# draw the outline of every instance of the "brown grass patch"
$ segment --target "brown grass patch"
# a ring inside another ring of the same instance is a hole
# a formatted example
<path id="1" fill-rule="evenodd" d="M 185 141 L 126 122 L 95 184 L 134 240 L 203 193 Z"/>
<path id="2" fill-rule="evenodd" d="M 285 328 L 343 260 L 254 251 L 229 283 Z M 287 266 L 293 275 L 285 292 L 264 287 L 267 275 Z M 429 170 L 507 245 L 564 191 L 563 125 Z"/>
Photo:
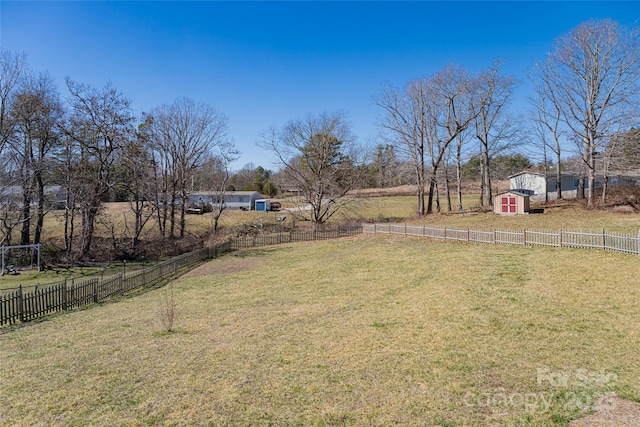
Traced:
<path id="1" fill-rule="evenodd" d="M 180 276 L 185 279 L 218 274 L 216 275 L 233 274 L 253 268 L 262 260 L 253 258 L 236 258 L 231 262 L 223 262 L 225 263 L 216 262 L 216 260 L 208 262 Z"/>
<path id="2" fill-rule="evenodd" d="M 602 404 L 600 409 L 593 414 L 584 417 L 570 422 L 569 427 L 635 427 L 640 426 L 640 403 L 635 402 L 617 397 L 613 398 Z"/>

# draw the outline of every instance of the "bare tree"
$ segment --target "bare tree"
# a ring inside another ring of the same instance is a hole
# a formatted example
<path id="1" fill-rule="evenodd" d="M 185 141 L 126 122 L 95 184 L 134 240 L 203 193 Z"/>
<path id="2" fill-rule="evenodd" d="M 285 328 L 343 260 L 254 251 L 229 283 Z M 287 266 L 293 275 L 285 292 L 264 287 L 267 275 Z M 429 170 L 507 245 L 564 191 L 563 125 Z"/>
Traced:
<path id="1" fill-rule="evenodd" d="M 15 187 L 18 183 L 15 178 L 16 162 L 15 153 L 5 151 L 5 146 L 15 133 L 14 118 L 12 111 L 14 96 L 24 74 L 27 70 L 26 55 L 16 55 L 8 51 L 0 49 L 0 155 L 2 155 L 2 179 L 0 183 L 0 195 L 2 195 L 3 202 L 0 208 L 0 244 L 11 244 L 13 231 L 20 223 L 20 216 L 16 214 L 21 205 L 14 197 Z"/>
<path id="2" fill-rule="evenodd" d="M 477 81 L 475 102 L 477 110 L 474 122 L 475 126 L 476 137 L 480 143 L 481 165 L 481 187 L 480 204 L 489 206 L 493 205 L 493 200 L 491 180 L 491 173 L 492 169 L 491 158 L 499 152 L 507 148 L 509 141 L 513 136 L 513 126 L 506 113 L 513 92 L 518 82 L 511 76 L 500 76 L 501 61 L 495 61 L 492 67 L 480 75 Z"/>
<path id="3" fill-rule="evenodd" d="M 543 149 L 545 169 L 545 182 L 547 175 L 547 160 L 548 162 L 547 149 L 554 153 L 555 163 L 556 199 L 562 199 L 562 184 L 561 155 L 563 151 L 562 144 L 563 132 L 561 126 L 561 122 L 562 112 L 556 94 L 555 89 L 551 83 L 546 64 L 537 64 L 535 74 L 529 75 L 535 87 L 537 97 L 532 101 L 535 108 L 535 113 L 531 116 L 534 124 L 533 129 L 539 140 Z M 549 199 L 545 188 L 545 202 Z"/>
<path id="4" fill-rule="evenodd" d="M 459 133 L 456 137 L 455 151 L 456 171 L 456 184 L 457 204 L 457 208 L 459 212 L 463 212 L 462 197 L 462 166 L 464 149 L 471 139 L 472 136 L 470 132 L 466 131 Z"/>
<path id="5" fill-rule="evenodd" d="M 130 106 L 130 101 L 108 83 L 100 90 L 87 85 L 77 83 L 67 78 L 67 86 L 71 96 L 70 102 L 72 110 L 65 132 L 77 146 L 76 152 L 79 156 L 74 173 L 81 178 L 75 190 L 73 203 L 78 205 L 82 217 L 81 254 L 85 256 L 90 253 L 95 227 L 95 222 L 103 202 L 107 200 L 114 184 L 113 167 L 118 158 L 118 153 L 133 136 L 133 124 L 134 118 Z"/>
<path id="6" fill-rule="evenodd" d="M 639 32 L 638 28 L 627 29 L 619 25 L 614 21 L 613 20 L 588 21 L 557 39 L 554 49 L 548 56 L 546 66 L 549 85 L 554 90 L 557 107 L 562 112 L 562 120 L 567 129 L 567 137 L 579 143 L 581 147 L 583 164 L 587 171 L 588 207 L 594 206 L 594 192 L 596 173 L 596 159 L 598 152 L 612 136 L 633 124 L 637 116 L 637 104 L 640 87 L 640 63 Z"/>
<path id="7" fill-rule="evenodd" d="M 469 125 L 476 115 L 473 106 L 472 98 L 474 89 L 474 82 L 462 67 L 454 66 L 448 66 L 430 79 L 429 86 L 430 101 L 427 110 L 427 136 L 429 156 L 431 160 L 431 171 L 429 197 L 427 209 L 427 213 L 433 213 L 432 200 L 436 189 L 438 168 L 441 164 L 449 146 Z M 435 208 L 440 211 L 439 201 Z"/>
<path id="8" fill-rule="evenodd" d="M 378 123 L 392 144 L 398 147 L 399 151 L 410 157 L 414 172 L 417 188 L 418 216 L 426 214 L 425 189 L 427 179 L 425 166 L 427 138 L 426 119 L 426 112 L 428 100 L 426 93 L 426 82 L 422 80 L 413 80 L 407 84 L 403 92 L 389 85 L 384 86 L 381 95 L 373 100 L 385 113 Z"/>
<path id="9" fill-rule="evenodd" d="M 605 150 L 609 158 L 613 168 L 618 171 L 627 172 L 637 172 L 640 167 L 640 127 L 633 127 L 627 131 L 614 135 L 609 142 Z"/>
<path id="10" fill-rule="evenodd" d="M 22 217 L 21 212 L 20 187 L 19 170 L 20 160 L 14 151 L 5 148 L 2 154 L 3 163 L 2 180 L 0 187 L 0 245 L 11 245 L 14 235 L 14 231 L 21 223 Z"/>
<path id="11" fill-rule="evenodd" d="M 289 185 L 294 185 L 311 209 L 311 219 L 316 227 L 326 222 L 337 212 L 347 206 L 349 201 L 345 196 L 358 185 L 363 169 L 358 167 L 362 160 L 363 151 L 358 147 L 345 111 L 308 114 L 302 118 L 290 121 L 280 129 L 272 128 L 263 135 L 262 146 L 273 151 L 281 163 Z"/>
<path id="12" fill-rule="evenodd" d="M 475 115 L 472 105 L 473 81 L 462 67 L 449 66 L 427 79 L 410 81 L 402 93 L 390 87 L 386 87 L 376 102 L 384 111 L 384 116 L 380 122 L 382 128 L 411 159 L 413 164 L 418 188 L 418 215 L 433 213 L 433 199 L 436 198 L 436 210 L 440 210 L 437 192 L 437 174 L 450 143 L 469 126 Z M 429 187 L 428 198 L 425 208 L 425 187 L 428 181 Z M 425 163 L 428 158 L 430 165 L 428 176 Z"/>
<path id="13" fill-rule="evenodd" d="M 640 167 L 640 128 L 634 128 L 627 131 L 616 134 L 607 142 L 599 157 L 602 165 L 602 204 L 606 203 L 609 176 L 613 172 L 625 174 L 631 172 L 632 174 L 637 172 Z"/>
<path id="14" fill-rule="evenodd" d="M 401 179 L 401 167 L 396 155 L 394 146 L 390 144 L 378 144 L 375 148 L 375 155 L 369 171 L 369 179 L 367 184 L 378 188 L 392 187 L 399 184 L 398 183 Z"/>
<path id="15" fill-rule="evenodd" d="M 34 76 L 28 76 L 17 92 L 13 104 L 12 113 L 15 131 L 14 137 L 10 143 L 17 159 L 19 157 L 22 192 L 23 196 L 21 245 L 29 244 L 31 235 L 30 227 L 32 214 L 31 207 L 33 200 L 37 201 L 36 216 L 36 224 L 32 243 L 40 244 L 45 214 L 48 208 L 46 198 L 45 187 L 51 176 L 49 170 L 52 164 L 49 158 L 50 153 L 59 142 L 60 132 L 59 126 L 63 115 L 63 109 L 56 89 L 50 76 L 45 73 Z"/>
<path id="16" fill-rule="evenodd" d="M 167 204 L 169 208 L 170 237 L 175 237 L 175 224 L 176 210 L 179 210 L 179 236 L 183 237 L 185 233 L 185 215 L 190 192 L 189 182 L 193 172 L 215 148 L 229 143 L 227 136 L 227 117 L 206 103 L 198 103 L 187 98 L 180 98 L 170 105 L 157 106 L 149 115 L 148 131 L 150 137 L 155 144 L 162 175 L 165 181 L 163 185 L 168 197 L 161 201 L 165 206 L 165 215 Z"/>
<path id="17" fill-rule="evenodd" d="M 212 157 L 210 162 L 211 168 L 211 173 L 207 180 L 207 186 L 217 194 L 212 201 L 212 226 L 214 234 L 218 231 L 220 217 L 226 208 L 226 193 L 230 175 L 229 170 L 230 164 L 238 158 L 239 153 L 233 144 L 227 143 L 221 145 L 216 156 Z"/>
<path id="18" fill-rule="evenodd" d="M 0 153 L 2 153 L 4 147 L 8 140 L 13 134 L 13 126 L 11 114 L 11 105 L 15 91 L 20 83 L 21 79 L 27 68 L 26 56 L 24 54 L 20 55 L 15 55 L 8 51 L 0 49 Z"/>
<path id="19" fill-rule="evenodd" d="M 77 151 L 77 145 L 71 137 L 64 132 L 61 135 L 60 143 L 54 150 L 53 154 L 54 168 L 53 170 L 54 178 L 61 186 L 61 190 L 64 195 L 64 200 L 58 202 L 64 210 L 63 219 L 63 225 L 64 247 L 67 258 L 74 258 L 75 221 L 77 209 L 77 204 L 74 203 L 74 194 L 79 186 L 77 182 L 79 178 L 76 173 L 77 165 L 79 161 L 79 155 Z M 64 116 L 61 127 L 64 129 L 71 129 L 66 116 Z"/>
<path id="20" fill-rule="evenodd" d="M 154 183 L 155 173 L 153 161 L 153 148 L 144 131 L 144 123 L 139 126 L 136 139 L 129 140 L 123 148 L 119 163 L 121 172 L 120 185 L 126 189 L 127 198 L 130 209 L 134 215 L 133 234 L 130 241 L 131 251 L 135 252 L 137 250 L 141 234 L 145 226 L 156 214 L 158 205 L 154 203 L 155 191 Z"/>

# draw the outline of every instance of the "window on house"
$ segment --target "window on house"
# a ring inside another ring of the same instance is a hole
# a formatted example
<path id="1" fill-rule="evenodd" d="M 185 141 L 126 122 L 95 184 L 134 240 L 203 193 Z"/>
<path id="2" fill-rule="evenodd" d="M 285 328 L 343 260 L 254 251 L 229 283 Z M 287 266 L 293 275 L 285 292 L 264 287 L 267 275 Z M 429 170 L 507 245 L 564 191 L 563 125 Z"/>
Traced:
<path id="1" fill-rule="evenodd" d="M 516 213 L 517 209 L 516 197 L 505 196 L 501 198 L 501 212 L 504 213 Z"/>

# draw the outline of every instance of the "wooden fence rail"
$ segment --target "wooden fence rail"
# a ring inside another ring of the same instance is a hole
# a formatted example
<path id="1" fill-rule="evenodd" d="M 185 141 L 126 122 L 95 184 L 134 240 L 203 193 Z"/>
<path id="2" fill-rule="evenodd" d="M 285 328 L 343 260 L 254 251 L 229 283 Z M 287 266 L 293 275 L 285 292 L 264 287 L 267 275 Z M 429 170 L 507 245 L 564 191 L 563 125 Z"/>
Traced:
<path id="1" fill-rule="evenodd" d="M 51 284 L 0 290 L 0 326 L 29 321 L 54 313 L 90 305 L 125 295 L 156 284 L 170 277 L 180 270 L 207 259 L 212 259 L 231 251 L 246 248 L 285 243 L 330 239 L 362 234 L 362 225 L 350 227 L 341 227 L 335 230 L 311 232 L 296 232 L 254 236 L 238 238 L 213 247 L 205 248 L 181 255 L 140 270 L 116 274 L 105 278 L 95 277 L 78 280 L 73 279 Z"/>
<path id="2" fill-rule="evenodd" d="M 399 224 L 363 224 L 363 232 L 370 234 L 396 234 L 425 237 L 437 239 L 492 244 L 520 245 L 599 249 L 636 254 L 640 254 L 640 232 L 638 235 L 608 232 L 604 229 L 596 232 L 588 231 L 566 230 L 562 229 L 554 231 L 550 230 L 479 230 Z"/>

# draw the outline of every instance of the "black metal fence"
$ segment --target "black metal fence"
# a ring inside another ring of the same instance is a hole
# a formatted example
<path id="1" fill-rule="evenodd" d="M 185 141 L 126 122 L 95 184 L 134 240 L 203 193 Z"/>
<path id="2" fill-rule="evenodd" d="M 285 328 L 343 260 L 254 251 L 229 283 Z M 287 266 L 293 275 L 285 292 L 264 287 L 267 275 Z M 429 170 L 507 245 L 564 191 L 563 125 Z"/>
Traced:
<path id="1" fill-rule="evenodd" d="M 356 225 L 358 226 L 340 227 L 332 230 L 277 233 L 251 236 L 247 236 L 235 239 L 231 241 L 232 249 L 235 250 L 259 246 L 274 245 L 278 244 L 299 242 L 331 239 L 352 236 L 362 234 L 362 225 Z"/>
<path id="2" fill-rule="evenodd" d="M 20 287 L 0 292 L 0 325 L 10 325 L 20 322 L 25 322 L 58 312 L 74 309 L 130 294 L 171 278 L 177 271 L 190 267 L 203 260 L 212 259 L 231 251 L 246 248 L 295 242 L 321 240 L 357 235 L 362 233 L 362 226 L 353 226 L 324 231 L 296 232 L 251 236 L 234 239 L 220 245 L 202 249 L 175 257 L 146 268 L 126 273 L 121 273 L 104 278 L 94 277 L 78 280 L 68 280 L 41 286 Z"/>

